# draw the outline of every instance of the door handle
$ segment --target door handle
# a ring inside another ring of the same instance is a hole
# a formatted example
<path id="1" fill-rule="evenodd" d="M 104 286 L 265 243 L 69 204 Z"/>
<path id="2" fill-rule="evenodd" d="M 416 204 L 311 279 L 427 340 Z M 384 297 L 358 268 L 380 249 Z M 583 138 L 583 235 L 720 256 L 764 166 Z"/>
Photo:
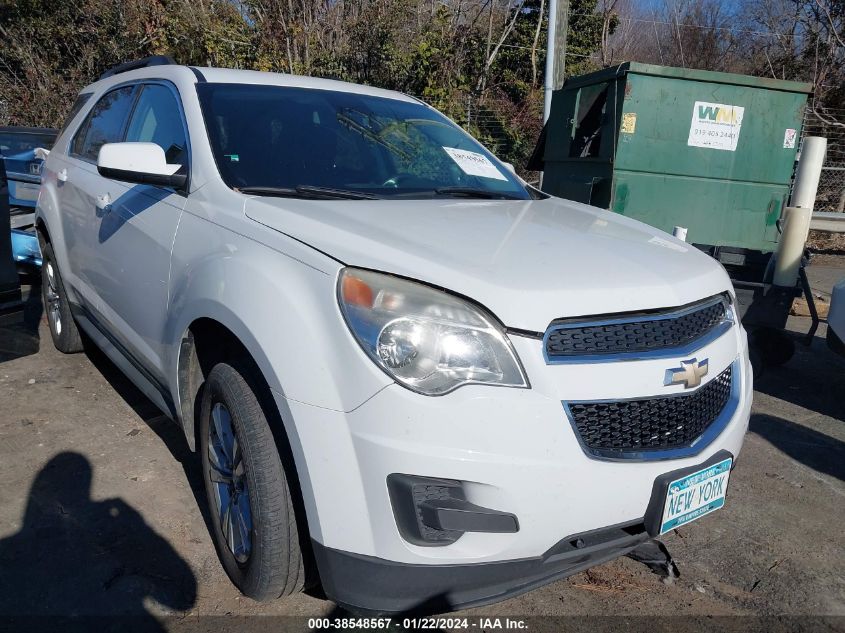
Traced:
<path id="1" fill-rule="evenodd" d="M 96 197 L 96 202 L 95 202 L 97 209 L 106 212 L 110 211 L 111 207 L 111 199 L 109 194 L 105 193 Z"/>
<path id="2" fill-rule="evenodd" d="M 66 182 L 68 179 L 68 175 L 67 170 L 68 169 L 64 168 L 57 172 L 57 180 L 60 182 Z"/>

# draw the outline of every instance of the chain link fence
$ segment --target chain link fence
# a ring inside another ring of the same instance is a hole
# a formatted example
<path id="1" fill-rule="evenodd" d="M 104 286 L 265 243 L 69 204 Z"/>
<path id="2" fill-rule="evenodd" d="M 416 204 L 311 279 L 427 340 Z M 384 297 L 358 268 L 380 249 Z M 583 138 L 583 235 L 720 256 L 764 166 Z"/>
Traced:
<path id="1" fill-rule="evenodd" d="M 816 201 L 815 210 L 827 212 L 845 212 L 845 164 L 841 165 L 825 165 L 822 169 Z"/>
<path id="2" fill-rule="evenodd" d="M 542 112 L 539 108 L 535 111 L 529 106 L 520 106 L 507 99 L 498 97 L 494 94 L 481 99 L 471 95 L 465 95 L 459 99 L 454 99 L 444 102 L 419 96 L 417 97 L 440 110 L 482 143 L 486 148 L 501 160 L 511 163 L 518 174 L 528 182 L 536 185 L 539 181 L 540 172 L 528 171 L 525 166 L 534 149 L 542 127 Z"/>
<path id="3" fill-rule="evenodd" d="M 845 212 L 845 109 L 830 109 L 822 108 L 816 104 L 811 104 L 806 111 L 802 136 L 820 136 L 828 139 L 825 161 L 821 174 L 815 207 L 815 211 L 826 212 Z"/>

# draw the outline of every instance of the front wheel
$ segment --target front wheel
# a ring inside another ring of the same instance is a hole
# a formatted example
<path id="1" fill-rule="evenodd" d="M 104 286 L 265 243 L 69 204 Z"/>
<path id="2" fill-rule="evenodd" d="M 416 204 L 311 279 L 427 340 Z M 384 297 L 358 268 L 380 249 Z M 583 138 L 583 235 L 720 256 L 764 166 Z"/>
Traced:
<path id="1" fill-rule="evenodd" d="M 206 493 L 211 513 L 212 533 L 221 563 L 232 581 L 244 595 L 260 601 L 300 592 L 304 584 L 304 564 L 290 489 L 276 444 L 265 414 L 246 376 L 246 372 L 224 362 L 213 367 L 205 384 L 202 400 L 199 439 Z"/>

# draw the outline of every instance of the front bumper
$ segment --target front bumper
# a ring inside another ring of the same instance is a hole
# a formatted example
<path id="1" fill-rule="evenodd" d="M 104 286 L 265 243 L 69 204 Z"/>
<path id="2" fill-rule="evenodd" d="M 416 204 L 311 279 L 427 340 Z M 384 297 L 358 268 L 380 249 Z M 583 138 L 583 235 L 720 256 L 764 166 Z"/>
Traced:
<path id="1" fill-rule="evenodd" d="M 441 613 L 478 606 L 510 598 L 624 555 L 649 538 L 640 522 L 567 537 L 541 556 L 516 560 L 470 564 L 420 565 L 396 562 L 327 548 L 316 541 L 312 542 L 325 593 L 341 606 L 355 613 L 402 614 L 422 614 Z M 591 540 L 580 547 L 572 546 L 573 542 Z"/>
<path id="2" fill-rule="evenodd" d="M 351 412 L 336 412 L 277 397 L 295 423 L 300 479 L 321 578 L 327 594 L 340 603 L 358 610 L 390 611 L 451 609 L 499 600 L 622 555 L 648 537 L 645 527 L 602 541 L 583 551 L 563 551 L 561 545 L 580 535 L 602 532 L 608 526 L 643 526 L 656 479 L 665 473 L 700 465 L 722 451 L 738 456 L 749 421 L 752 388 L 744 331 L 737 328 L 697 352 L 697 356 L 709 358 L 714 376 L 735 361 L 739 367 L 739 404 L 719 435 L 694 455 L 668 460 L 600 460 L 586 455 L 564 413 L 563 401 L 644 396 L 683 392 L 682 386 L 663 387 L 663 375 L 676 359 L 644 360 L 604 364 L 547 366 L 543 360 L 539 341 L 512 337 L 530 378 L 531 390 L 469 385 L 443 397 L 426 397 L 391 384 Z M 426 546 L 409 542 L 399 530 L 387 483 L 388 476 L 397 473 L 459 481 L 467 501 L 479 507 L 510 513 L 518 518 L 519 530 L 507 533 L 467 532 L 446 545 Z"/>
<path id="3" fill-rule="evenodd" d="M 732 456 L 726 451 L 719 451 L 706 461 L 693 467 L 665 473 L 655 485 L 644 519 L 568 536 L 564 538 L 540 556 L 515 560 L 470 564 L 424 565 L 402 563 L 330 549 L 313 540 L 312 545 L 323 582 L 324 591 L 338 604 L 351 611 L 384 614 L 420 614 L 441 613 L 483 605 L 513 597 L 624 555 L 658 533 L 668 482 Z"/>

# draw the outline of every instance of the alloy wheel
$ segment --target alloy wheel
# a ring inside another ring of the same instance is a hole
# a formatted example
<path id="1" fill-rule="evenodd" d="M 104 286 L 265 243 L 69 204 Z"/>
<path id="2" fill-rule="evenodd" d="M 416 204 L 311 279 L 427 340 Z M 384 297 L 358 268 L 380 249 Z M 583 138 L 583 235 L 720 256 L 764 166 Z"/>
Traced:
<path id="1" fill-rule="evenodd" d="M 47 280 L 47 286 L 46 293 L 48 318 L 56 335 L 61 335 L 62 331 L 62 326 L 60 297 L 57 287 L 56 273 L 52 262 L 46 262 Z"/>
<path id="2" fill-rule="evenodd" d="M 224 404 L 218 402 L 212 407 L 209 429 L 208 445 L 209 477 L 213 485 L 216 514 L 223 535 L 230 551 L 240 565 L 249 559 L 252 547 L 252 515 L 241 447 L 235 434 L 230 412 Z"/>

